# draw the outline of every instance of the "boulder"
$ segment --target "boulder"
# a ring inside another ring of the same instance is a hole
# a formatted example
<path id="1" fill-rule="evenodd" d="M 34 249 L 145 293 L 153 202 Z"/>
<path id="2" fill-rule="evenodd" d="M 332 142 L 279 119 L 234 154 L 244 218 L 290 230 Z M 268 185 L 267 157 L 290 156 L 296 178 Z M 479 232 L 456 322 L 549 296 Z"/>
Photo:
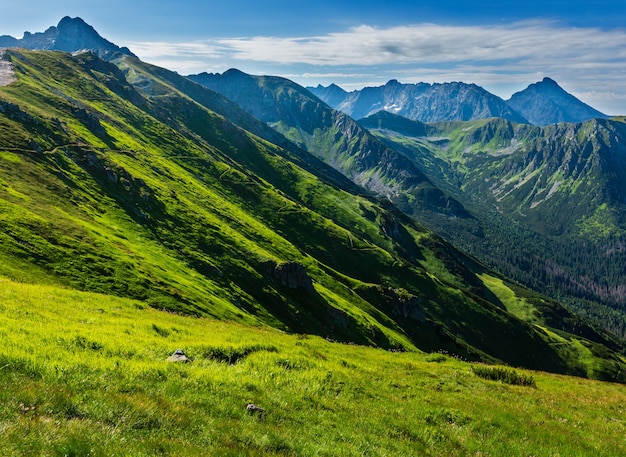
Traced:
<path id="1" fill-rule="evenodd" d="M 182 349 L 177 349 L 171 356 L 167 358 L 168 363 L 169 362 L 189 362 L 189 360 Z"/>

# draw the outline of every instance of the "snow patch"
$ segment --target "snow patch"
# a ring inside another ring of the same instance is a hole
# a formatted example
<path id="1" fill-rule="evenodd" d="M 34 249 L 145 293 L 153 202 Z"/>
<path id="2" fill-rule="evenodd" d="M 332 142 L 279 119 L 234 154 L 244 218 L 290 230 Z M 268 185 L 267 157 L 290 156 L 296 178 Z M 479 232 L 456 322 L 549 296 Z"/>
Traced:
<path id="1" fill-rule="evenodd" d="M 384 111 L 396 113 L 400 112 L 402 109 L 402 107 L 395 103 L 390 105 L 385 105 L 383 109 L 384 109 Z"/>

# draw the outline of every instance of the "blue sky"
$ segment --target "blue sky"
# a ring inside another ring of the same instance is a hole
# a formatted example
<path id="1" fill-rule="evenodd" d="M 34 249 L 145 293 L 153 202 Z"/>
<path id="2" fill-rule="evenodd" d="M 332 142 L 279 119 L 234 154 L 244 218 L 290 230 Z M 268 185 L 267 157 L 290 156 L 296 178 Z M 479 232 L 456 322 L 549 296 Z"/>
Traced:
<path id="1" fill-rule="evenodd" d="M 393 78 L 406 83 L 461 81 L 478 84 L 506 99 L 513 93 L 547 76 L 584 101 L 609 114 L 626 114 L 626 4 L 625 0 L 515 1 L 369 1 L 318 0 L 307 2 L 274 0 L 236 1 L 109 0 L 105 2 L 90 0 L 3 0 L 0 9 L 0 33 L 21 37 L 24 31 L 37 32 L 57 23 L 64 16 L 80 16 L 109 40 L 128 47 L 144 60 L 187 74 L 204 71 L 222 72 L 233 66 L 249 73 L 282 75 L 304 85 L 336 83 L 347 90 L 382 84 Z"/>

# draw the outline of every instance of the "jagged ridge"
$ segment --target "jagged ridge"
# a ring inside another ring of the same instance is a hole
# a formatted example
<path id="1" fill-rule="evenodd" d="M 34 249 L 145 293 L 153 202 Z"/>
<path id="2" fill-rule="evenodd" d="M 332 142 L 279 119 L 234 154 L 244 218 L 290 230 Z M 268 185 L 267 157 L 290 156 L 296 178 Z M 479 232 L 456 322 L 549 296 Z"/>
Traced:
<path id="1" fill-rule="evenodd" d="M 356 119 L 361 119 L 383 110 L 414 120 L 426 122 L 456 120 L 465 121 L 495 117 L 500 117 L 519 122 L 528 122 L 523 116 L 507 106 L 503 100 L 474 84 L 468 84 L 459 82 L 436 84 L 421 83 L 417 84 L 403 84 L 391 79 L 386 85 L 377 87 L 368 87 L 348 93 L 341 99 L 337 90 L 331 86 L 325 88 L 320 86 L 307 88 L 313 93 L 332 106 Z"/>

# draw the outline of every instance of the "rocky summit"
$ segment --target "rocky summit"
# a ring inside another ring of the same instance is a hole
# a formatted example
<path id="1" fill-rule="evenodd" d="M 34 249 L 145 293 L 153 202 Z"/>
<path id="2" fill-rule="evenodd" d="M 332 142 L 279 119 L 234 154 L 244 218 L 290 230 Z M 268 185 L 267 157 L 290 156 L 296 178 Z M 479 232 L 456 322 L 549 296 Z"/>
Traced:
<path id="1" fill-rule="evenodd" d="M 542 81 L 530 85 L 525 89 L 512 95 L 506 102 L 510 107 L 523 115 L 533 124 L 542 126 L 550 124 L 565 122 L 581 122 L 596 118 L 606 118 L 606 115 L 586 104 L 560 87 L 556 81 L 546 77 Z"/>
<path id="2" fill-rule="evenodd" d="M 5 35 L 0 37 L 0 47 L 20 47 L 28 49 L 45 50 L 56 50 L 68 52 L 91 51 L 102 56 L 113 53 L 119 53 L 132 56 L 135 56 L 127 47 L 120 47 L 101 37 L 95 29 L 79 17 L 73 18 L 66 16 L 59 22 L 57 26 L 51 26 L 46 31 L 34 33 L 25 32 L 23 38 L 19 39 Z"/>

